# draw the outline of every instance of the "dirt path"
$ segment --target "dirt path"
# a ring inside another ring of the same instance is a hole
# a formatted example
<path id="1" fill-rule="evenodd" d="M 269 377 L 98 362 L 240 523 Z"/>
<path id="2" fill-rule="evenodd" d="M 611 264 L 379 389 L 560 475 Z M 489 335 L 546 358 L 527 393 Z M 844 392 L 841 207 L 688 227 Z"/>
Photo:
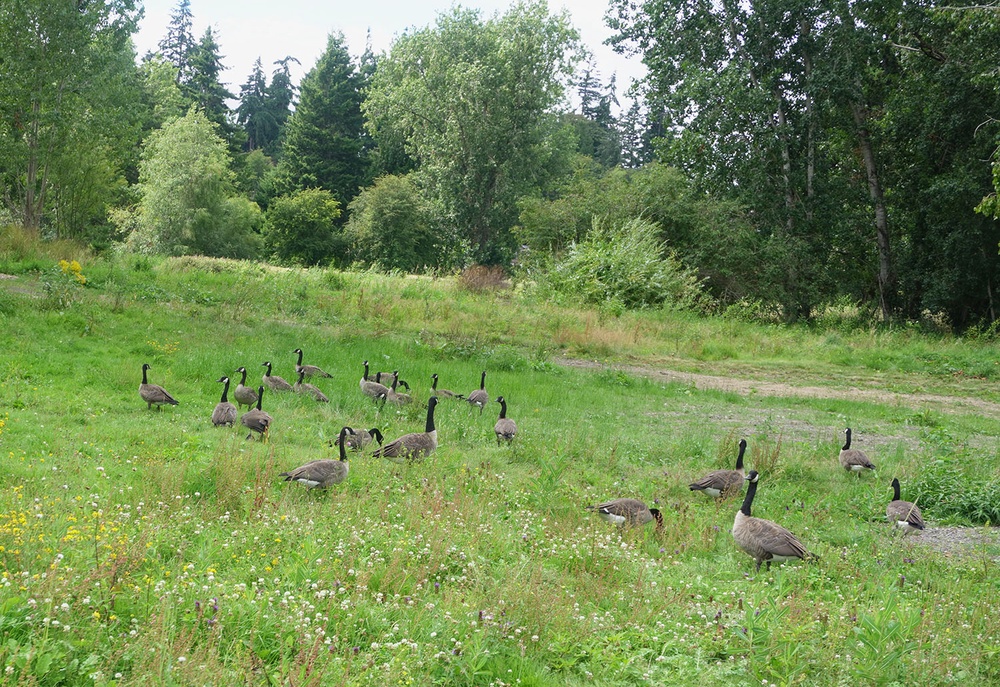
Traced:
<path id="1" fill-rule="evenodd" d="M 607 365 L 596 361 L 564 357 L 555 358 L 555 363 L 568 367 L 591 369 L 611 369 L 659 380 L 691 385 L 698 389 L 710 389 L 737 393 L 743 395 L 755 395 L 781 397 L 823 398 L 874 402 L 909 406 L 917 409 L 931 405 L 944 412 L 969 412 L 986 413 L 1000 418 L 1000 403 L 964 396 L 951 396 L 936 394 L 924 394 L 902 393 L 873 389 L 848 388 L 844 389 L 803 385 L 799 386 L 773 381 L 684 372 L 641 365 L 621 364 Z"/>

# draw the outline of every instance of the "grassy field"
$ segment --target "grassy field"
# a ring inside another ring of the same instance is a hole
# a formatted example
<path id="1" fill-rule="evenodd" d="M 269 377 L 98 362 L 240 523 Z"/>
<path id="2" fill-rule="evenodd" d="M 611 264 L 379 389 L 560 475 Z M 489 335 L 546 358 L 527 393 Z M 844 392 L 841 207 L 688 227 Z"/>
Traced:
<path id="1" fill-rule="evenodd" d="M 963 525 L 983 530 L 1000 508 L 1000 374 L 993 342 L 849 325 L 833 318 L 822 328 L 766 326 L 673 313 L 608 314 L 540 301 L 524 289 L 470 292 L 453 280 L 277 268 L 203 259 L 88 261 L 61 269 L 54 259 L 1 255 L 0 318 L 0 456 L 5 477 L 0 484 L 0 680 L 11 685 L 332 685 L 935 684 L 1000 682 L 1000 547 L 984 543 L 948 551 L 894 535 L 883 519 L 893 475 L 933 527 Z M 322 493 L 280 480 L 278 473 L 336 452 L 327 445 L 343 426 L 380 428 L 388 439 L 422 428 L 432 372 L 443 386 L 467 394 L 485 369 L 491 398 L 503 394 L 520 431 L 514 446 L 497 446 L 492 429 L 500 408 L 495 402 L 482 415 L 461 401 L 439 403 L 437 417 L 440 447 L 426 462 L 406 467 L 355 454 L 347 481 Z M 755 570 L 729 534 L 739 500 L 718 504 L 687 489 L 687 483 L 714 469 L 732 467 L 739 438 L 749 441 L 748 465 L 762 474 L 754 513 L 792 529 L 821 560 Z M 209 418 L 222 390 L 216 379 L 245 364 L 256 384 L 266 359 L 290 382 L 297 347 L 334 377 L 314 381 L 332 401 L 321 405 L 304 396 L 265 394 L 263 406 L 275 419 L 269 442 L 247 441 L 243 429 L 212 428 Z M 583 508 L 618 495 L 638 497 L 664 511 L 665 529 L 618 530 Z M 359 392 L 364 359 L 380 370 L 399 369 L 421 405 L 381 409 Z M 878 466 L 877 474 L 847 475 L 836 459 L 847 425 Z M 143 363 L 181 405 L 149 411 L 137 394 Z M 668 381 L 655 371 L 710 375 L 732 386 Z M 748 382 L 812 390 L 798 395 L 745 390 Z M 588 369 L 560 364 L 563 357 L 591 361 Z"/>

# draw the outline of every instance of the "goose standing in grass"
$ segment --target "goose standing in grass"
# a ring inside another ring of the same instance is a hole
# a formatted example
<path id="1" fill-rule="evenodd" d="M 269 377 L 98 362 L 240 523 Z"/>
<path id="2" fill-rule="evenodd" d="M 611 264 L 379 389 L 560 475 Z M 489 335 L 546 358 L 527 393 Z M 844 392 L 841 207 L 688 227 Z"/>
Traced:
<path id="1" fill-rule="evenodd" d="M 244 413 L 240 419 L 242 424 L 250 430 L 247 439 L 251 439 L 254 432 L 260 435 L 262 440 L 268 435 L 270 427 L 273 421 L 272 417 L 261 409 L 264 387 L 260 386 L 257 393 L 257 402 L 255 408 Z"/>
<path id="2" fill-rule="evenodd" d="M 709 473 L 701 479 L 688 485 L 691 491 L 699 491 L 713 498 L 728 496 L 739 492 L 745 479 L 744 466 L 744 456 L 747 445 L 746 439 L 739 442 L 739 452 L 734 470 L 716 470 Z"/>
<path id="3" fill-rule="evenodd" d="M 229 401 L 227 397 L 230 385 L 230 381 L 229 377 L 224 376 L 217 381 L 224 384 L 221 400 L 216 406 L 212 414 L 212 422 L 214 426 L 233 426 L 237 418 L 238 412 L 237 407 Z"/>
<path id="4" fill-rule="evenodd" d="M 511 444 L 517 433 L 517 427 L 514 421 L 506 417 L 507 405 L 505 398 L 500 395 L 496 400 L 501 406 L 499 418 L 494 427 L 494 429 L 497 439 L 497 445 L 500 446 L 502 438 Z"/>
<path id="5" fill-rule="evenodd" d="M 486 371 L 484 370 L 481 374 L 481 383 L 480 388 L 467 395 L 466 400 L 473 406 L 479 407 L 481 416 L 484 407 L 489 403 L 489 396 L 485 388 Z"/>
<path id="6" fill-rule="evenodd" d="M 352 435 L 353 431 L 350 427 L 343 427 L 338 437 L 339 453 L 339 460 L 323 459 L 311 461 L 289 472 L 278 473 L 288 481 L 294 481 L 305 485 L 312 489 L 324 489 L 330 486 L 344 481 L 348 475 L 349 469 L 345 448 L 347 441 L 344 437 Z"/>
<path id="7" fill-rule="evenodd" d="M 354 451 L 360 451 L 370 444 L 374 441 L 380 446 L 382 446 L 384 437 L 378 428 L 373 428 L 366 430 L 354 430 L 353 433 L 348 435 L 346 439 L 348 448 Z M 338 436 L 334 441 L 334 445 L 339 445 L 342 439 Z"/>
<path id="8" fill-rule="evenodd" d="M 447 389 L 437 389 L 438 379 L 438 373 L 431 374 L 432 382 L 432 394 L 440 397 L 447 398 L 463 399 L 464 395 L 459 394 Z"/>
<path id="9" fill-rule="evenodd" d="M 261 364 L 267 369 L 262 378 L 263 384 L 272 391 L 288 391 L 293 390 L 293 386 L 280 376 L 272 375 L 272 365 L 269 360 Z"/>
<path id="10" fill-rule="evenodd" d="M 241 373 L 241 380 L 234 391 L 234 397 L 240 406 L 246 405 L 248 410 L 257 403 L 258 396 L 255 390 L 251 387 L 246 386 L 246 382 L 247 372 L 246 368 L 242 366 L 235 371 Z"/>
<path id="11" fill-rule="evenodd" d="M 846 442 L 839 455 L 839 461 L 842 467 L 850 472 L 859 473 L 866 469 L 874 470 L 875 466 L 864 452 L 857 449 L 851 449 L 852 431 L 850 427 L 845 430 Z"/>
<path id="12" fill-rule="evenodd" d="M 178 405 L 178 402 L 161 386 L 148 383 L 147 378 L 147 370 L 151 369 L 148 363 L 144 363 L 142 367 L 142 381 L 139 387 L 139 393 L 143 401 L 147 402 L 147 410 L 151 409 L 153 405 L 156 405 L 159 411 L 162 405 Z"/>
<path id="13" fill-rule="evenodd" d="M 898 478 L 893 478 L 891 485 L 893 489 L 893 499 L 886 507 L 886 517 L 895 527 L 901 529 L 904 534 L 915 533 L 926 529 L 919 507 L 914 503 L 900 499 L 900 484 Z"/>
<path id="14" fill-rule="evenodd" d="M 389 388 L 382 384 L 369 379 L 369 363 L 366 359 L 363 364 L 364 366 L 364 374 L 359 383 L 362 392 L 374 399 L 378 399 L 382 395 L 388 398 Z"/>
<path id="15" fill-rule="evenodd" d="M 304 382 L 304 371 L 300 370 L 298 373 L 298 379 L 293 388 L 296 393 L 311 395 L 317 402 L 329 403 L 328 397 L 318 388 L 313 384 Z"/>
<path id="16" fill-rule="evenodd" d="M 305 377 L 311 377 L 315 376 L 328 378 L 332 378 L 332 375 L 326 372 L 317 366 L 311 365 L 302 365 L 303 351 L 300 347 L 294 350 L 298 357 L 295 367 L 296 374 L 303 372 Z"/>
<path id="17" fill-rule="evenodd" d="M 384 457 L 394 462 L 400 463 L 408 461 L 413 462 L 421 459 L 432 453 L 438 447 L 437 434 L 434 422 L 434 410 L 438 400 L 436 396 L 431 396 L 428 403 L 425 431 L 421 433 L 412 433 L 404 435 L 393 441 L 382 446 L 372 453 L 372 457 Z"/>
<path id="18" fill-rule="evenodd" d="M 396 391 L 397 387 L 401 380 L 399 380 L 398 375 L 394 373 L 392 385 L 386 398 L 391 402 L 401 405 L 411 403 L 413 399 L 410 395 Z"/>
<path id="19" fill-rule="evenodd" d="M 757 573 L 763 561 L 767 563 L 768 571 L 772 562 L 780 562 L 797 559 L 811 560 L 818 557 L 808 551 L 797 537 L 788 530 L 769 520 L 752 517 L 751 508 L 756 493 L 759 476 L 756 470 L 752 470 L 745 478 L 749 485 L 741 508 L 735 516 L 732 534 L 737 545 L 755 560 Z"/>
<path id="20" fill-rule="evenodd" d="M 644 502 L 631 498 L 619 498 L 610 501 L 585 507 L 589 511 L 595 511 L 601 519 L 622 527 L 639 526 L 644 525 L 654 520 L 657 522 L 656 529 L 661 531 L 663 527 L 663 518 L 661 512 L 655 508 L 648 508 Z"/>

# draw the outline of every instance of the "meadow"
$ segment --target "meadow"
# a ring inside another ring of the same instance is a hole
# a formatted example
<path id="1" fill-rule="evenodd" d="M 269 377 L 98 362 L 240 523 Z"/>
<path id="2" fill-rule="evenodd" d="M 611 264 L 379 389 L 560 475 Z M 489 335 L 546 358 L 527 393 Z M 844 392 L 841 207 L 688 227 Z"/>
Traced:
<path id="1" fill-rule="evenodd" d="M 921 327 L 876 328 L 834 311 L 816 327 L 767 325 L 673 312 L 612 313 L 557 304 L 521 287 L 477 289 L 454 279 L 280 268 L 222 260 L 0 255 L 0 424 L 0 682 L 13 685 L 739 685 L 1000 683 L 1000 547 L 987 542 L 943 550 L 893 532 L 883 517 L 894 475 L 933 528 L 960 526 L 990 536 L 1000 508 L 1000 373 L 993 338 L 928 333 Z M 496 446 L 496 402 L 481 414 L 462 401 L 441 401 L 437 413 L 439 449 L 423 463 L 405 466 L 352 454 L 348 480 L 323 492 L 284 482 L 277 474 L 316 458 L 337 456 L 329 444 L 343 426 L 381 429 L 388 439 L 423 428 L 424 405 L 378 407 L 357 387 L 365 358 L 378 370 L 397 369 L 423 403 L 434 372 L 445 387 L 465 394 L 477 387 L 482 369 L 491 398 L 503 394 L 520 433 L 512 446 Z M 796 532 L 820 561 L 755 568 L 729 534 L 740 499 L 716 502 L 688 490 L 687 483 L 714 469 L 732 468 L 740 438 L 749 441 L 747 466 L 762 474 L 754 512 Z M 268 442 L 247 441 L 244 428 L 214 428 L 209 419 L 222 391 L 217 379 L 244 364 L 256 384 L 266 359 L 291 382 L 296 348 L 334 377 L 314 381 L 332 402 L 266 392 L 262 406 L 275 418 Z M 618 495 L 637 497 L 663 510 L 665 528 L 617 529 L 584 508 Z M 836 461 L 848 425 L 879 468 L 874 474 L 848 475 Z M 149 411 L 137 393 L 143 362 L 180 405 Z M 664 372 L 731 380 L 731 386 L 680 381 Z"/>

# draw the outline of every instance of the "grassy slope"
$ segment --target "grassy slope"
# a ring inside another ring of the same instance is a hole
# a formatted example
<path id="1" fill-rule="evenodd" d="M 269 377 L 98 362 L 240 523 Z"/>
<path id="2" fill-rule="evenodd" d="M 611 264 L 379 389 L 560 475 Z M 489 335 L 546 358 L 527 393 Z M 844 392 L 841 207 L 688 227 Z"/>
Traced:
<path id="1" fill-rule="evenodd" d="M 584 684 L 939 683 L 1000 680 L 995 550 L 949 559 L 893 538 L 881 521 L 893 474 L 912 487 L 930 461 L 976 459 L 967 472 L 997 478 L 997 417 L 957 405 L 949 409 L 818 398 L 755 397 L 552 365 L 553 352 L 831 387 L 852 386 L 1000 398 L 991 347 L 903 333 L 825 333 L 650 313 L 614 318 L 523 300 L 515 294 L 469 296 L 451 282 L 310 271 L 280 271 L 216 261 L 175 260 L 164 264 L 85 264 L 89 288 L 68 291 L 72 303 L 58 309 L 31 275 L 0 283 L 0 417 L 4 485 L 0 490 L 0 657 L 10 683 L 38 684 Z M 491 398 L 503 393 L 521 432 L 515 447 L 495 447 L 496 403 L 481 417 L 460 402 L 439 405 L 440 449 L 425 464 L 408 468 L 354 456 L 349 481 L 322 494 L 280 482 L 276 473 L 333 452 L 326 445 L 343 424 L 381 428 L 388 438 L 422 427 L 422 409 L 377 410 L 356 388 L 365 357 L 378 369 L 399 368 L 417 397 L 426 397 L 432 371 L 447 388 L 468 393 L 486 368 Z M 751 442 L 750 465 L 763 473 L 755 514 L 781 521 L 823 557 L 819 564 L 778 567 L 758 575 L 728 535 L 738 503 L 715 504 L 686 490 L 689 479 L 732 462 L 739 436 Z M 246 442 L 239 430 L 213 429 L 208 419 L 222 389 L 214 380 L 244 364 L 257 380 L 267 358 L 289 380 L 296 346 L 335 377 L 316 382 L 333 401 L 325 406 L 297 396 L 264 396 L 275 422 L 270 443 Z M 658 502 L 666 516 L 666 532 L 618 531 L 584 511 L 582 506 L 621 494 Z M 878 475 L 848 476 L 835 464 L 843 427 L 849 423 L 880 466 Z M 149 413 L 136 394 L 142 362 L 182 405 Z"/>

